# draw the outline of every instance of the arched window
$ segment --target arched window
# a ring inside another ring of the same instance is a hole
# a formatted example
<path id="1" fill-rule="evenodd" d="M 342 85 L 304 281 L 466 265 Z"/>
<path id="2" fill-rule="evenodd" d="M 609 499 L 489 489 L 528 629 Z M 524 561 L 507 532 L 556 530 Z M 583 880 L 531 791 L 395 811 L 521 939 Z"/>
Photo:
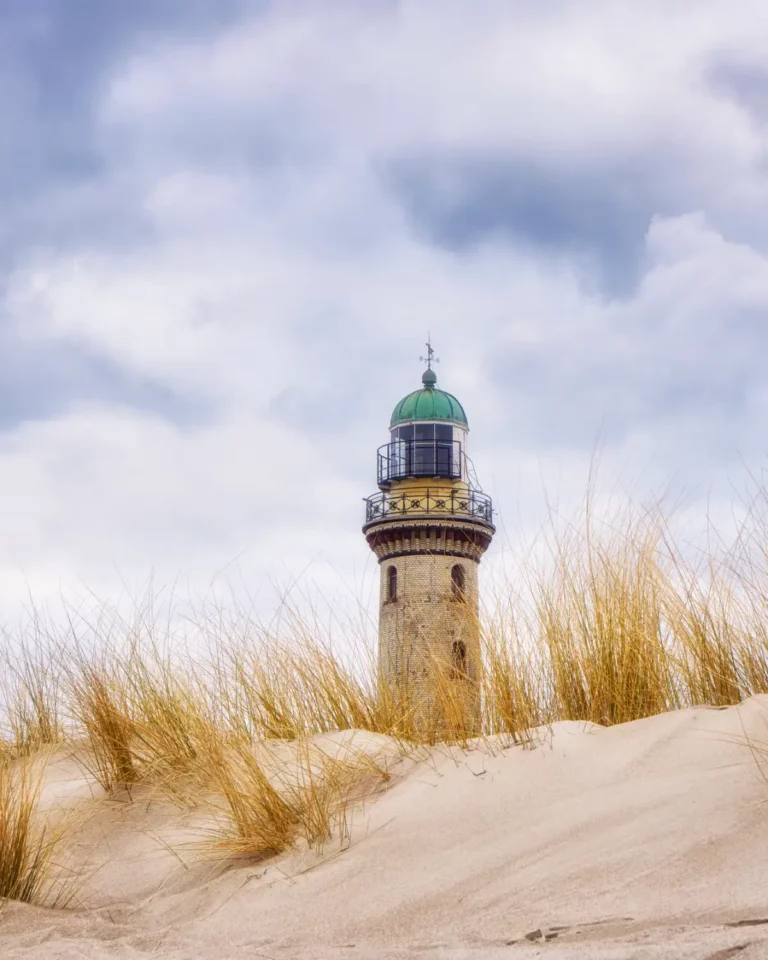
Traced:
<path id="1" fill-rule="evenodd" d="M 462 640 L 453 641 L 452 648 L 452 677 L 456 679 L 467 677 L 467 652 L 466 645 Z"/>
<path id="2" fill-rule="evenodd" d="M 397 598 L 397 568 L 394 566 L 389 566 L 387 573 L 387 597 L 389 601 L 395 601 Z"/>
<path id="3" fill-rule="evenodd" d="M 461 600 L 465 599 L 465 575 L 464 568 L 459 564 L 452 566 L 451 575 L 451 588 L 454 599 Z"/>

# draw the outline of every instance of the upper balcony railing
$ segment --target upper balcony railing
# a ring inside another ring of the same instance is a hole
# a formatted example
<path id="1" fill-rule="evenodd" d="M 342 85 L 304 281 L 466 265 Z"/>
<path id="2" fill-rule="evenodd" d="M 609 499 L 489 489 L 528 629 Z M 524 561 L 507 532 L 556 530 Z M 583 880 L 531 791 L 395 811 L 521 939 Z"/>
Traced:
<path id="1" fill-rule="evenodd" d="M 438 488 L 426 487 L 395 494 L 384 492 L 374 495 L 366 499 L 366 523 L 406 516 L 429 515 L 452 515 L 480 521 L 489 525 L 493 525 L 493 510 L 491 498 L 478 490 L 454 491 L 447 492 Z"/>
<path id="2" fill-rule="evenodd" d="M 458 441 L 434 440 L 397 440 L 378 448 L 378 484 L 387 484 L 394 480 L 406 479 L 411 477 L 438 478 L 457 480 L 462 478 L 462 444 Z"/>

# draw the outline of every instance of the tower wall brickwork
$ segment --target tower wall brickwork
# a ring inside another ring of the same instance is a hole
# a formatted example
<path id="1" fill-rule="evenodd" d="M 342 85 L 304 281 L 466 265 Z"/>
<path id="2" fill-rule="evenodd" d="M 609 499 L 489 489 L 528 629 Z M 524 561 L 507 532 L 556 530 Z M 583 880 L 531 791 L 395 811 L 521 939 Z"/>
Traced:
<path id="1" fill-rule="evenodd" d="M 479 691 L 481 656 L 478 618 L 478 592 L 477 561 L 463 557 L 425 553 L 417 555 L 393 557 L 381 560 L 381 593 L 379 629 L 379 675 L 391 689 L 407 687 L 415 710 L 422 717 L 434 716 L 440 711 L 442 699 L 436 687 L 438 674 L 447 682 L 461 687 L 448 692 L 450 699 L 462 698 L 467 715 L 465 721 L 472 727 L 479 727 L 480 708 Z M 458 597 L 453 587 L 453 569 L 458 565 L 463 573 L 463 590 Z M 397 596 L 393 599 L 389 597 L 390 571 L 393 566 L 397 572 Z"/>
<path id="2" fill-rule="evenodd" d="M 452 710 L 461 710 L 463 728 L 480 732 L 480 707 L 481 646 L 478 613 L 478 563 L 490 539 L 490 531 L 481 525 L 451 517 L 381 522 L 368 530 L 369 543 L 380 559 L 379 677 L 391 690 L 406 693 L 418 722 L 434 728 L 444 722 L 441 714 L 449 703 Z M 395 592 L 392 596 L 394 571 Z"/>

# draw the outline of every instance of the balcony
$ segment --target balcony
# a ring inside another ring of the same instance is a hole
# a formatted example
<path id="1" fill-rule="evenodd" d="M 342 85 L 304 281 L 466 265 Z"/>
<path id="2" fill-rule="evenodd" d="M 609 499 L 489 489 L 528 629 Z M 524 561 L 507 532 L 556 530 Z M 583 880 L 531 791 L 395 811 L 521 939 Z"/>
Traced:
<path id="1" fill-rule="evenodd" d="M 435 488 L 426 487 L 395 494 L 384 492 L 372 496 L 366 499 L 366 524 L 403 517 L 430 515 L 450 515 L 473 520 L 492 526 L 493 522 L 493 510 L 491 498 L 485 494 L 475 490 L 449 492 Z"/>
<path id="2" fill-rule="evenodd" d="M 377 472 L 379 485 L 386 485 L 395 480 L 411 478 L 439 478 L 458 480 L 462 478 L 462 446 L 459 441 L 441 440 L 397 440 L 379 447 Z"/>

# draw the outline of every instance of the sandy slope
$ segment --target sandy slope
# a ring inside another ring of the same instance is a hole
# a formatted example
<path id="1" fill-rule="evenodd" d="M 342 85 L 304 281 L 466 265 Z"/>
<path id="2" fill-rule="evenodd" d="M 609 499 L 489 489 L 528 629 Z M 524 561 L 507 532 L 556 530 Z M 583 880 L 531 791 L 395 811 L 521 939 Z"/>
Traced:
<path id="1" fill-rule="evenodd" d="M 89 822 L 80 852 L 104 864 L 80 891 L 86 908 L 68 913 L 11 905 L 0 913 L 1 958 L 158 957 L 387 958 L 420 956 L 454 958 L 695 958 L 699 960 L 768 957 L 768 910 L 768 789 L 742 737 L 768 742 L 768 696 L 726 710 L 694 709 L 611 728 L 561 722 L 533 751 L 519 748 L 433 751 L 423 763 L 401 762 L 388 740 L 357 735 L 357 743 L 389 756 L 395 775 L 384 795 L 354 816 L 351 846 L 338 856 L 338 843 L 327 846 L 324 863 L 304 850 L 268 863 L 224 870 L 199 863 L 184 843 L 206 826 L 201 813 L 180 820 L 177 812 L 149 796 L 101 810 Z M 47 802 L 60 805 L 92 789 L 64 756 L 50 772 Z M 325 748 L 349 736 L 326 739 Z"/>

